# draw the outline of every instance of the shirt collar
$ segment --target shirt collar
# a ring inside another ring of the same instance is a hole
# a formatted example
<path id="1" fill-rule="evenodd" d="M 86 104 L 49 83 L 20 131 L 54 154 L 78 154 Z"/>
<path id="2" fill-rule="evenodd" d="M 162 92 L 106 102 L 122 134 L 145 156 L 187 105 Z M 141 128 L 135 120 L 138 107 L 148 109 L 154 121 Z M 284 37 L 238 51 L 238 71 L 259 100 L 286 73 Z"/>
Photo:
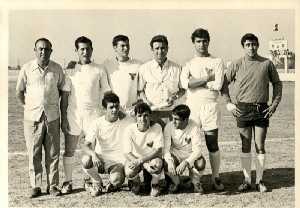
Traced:
<path id="1" fill-rule="evenodd" d="M 117 56 L 115 56 L 114 61 L 115 61 L 119 64 L 122 63 L 120 64 L 125 63 L 127 63 L 131 61 L 132 61 L 132 57 L 131 59 L 130 55 L 128 60 L 123 62 L 119 61 L 118 60 Z"/>
<path id="2" fill-rule="evenodd" d="M 154 58 L 152 61 L 152 65 L 157 68 L 159 67 L 160 69 L 160 66 L 156 60 Z M 168 67 L 169 65 L 169 61 L 167 58 L 162 67 L 163 69 Z"/>
<path id="3" fill-rule="evenodd" d="M 257 60 L 258 60 L 258 56 L 259 57 L 257 53 L 255 56 L 252 56 L 254 57 L 248 56 L 246 53 L 245 58 L 245 59 L 250 61 Z"/>
<path id="4" fill-rule="evenodd" d="M 209 53 L 209 55 L 207 56 L 202 56 L 204 57 L 199 56 L 196 54 L 194 54 L 194 57 L 197 58 L 208 58 L 213 56 Z"/>
<path id="5" fill-rule="evenodd" d="M 51 64 L 51 60 L 49 60 L 49 62 L 47 66 L 43 69 L 38 65 L 38 62 L 36 58 L 33 63 L 33 67 L 32 71 L 42 69 L 40 70 L 44 70 L 44 71 L 48 69 L 49 65 Z"/>

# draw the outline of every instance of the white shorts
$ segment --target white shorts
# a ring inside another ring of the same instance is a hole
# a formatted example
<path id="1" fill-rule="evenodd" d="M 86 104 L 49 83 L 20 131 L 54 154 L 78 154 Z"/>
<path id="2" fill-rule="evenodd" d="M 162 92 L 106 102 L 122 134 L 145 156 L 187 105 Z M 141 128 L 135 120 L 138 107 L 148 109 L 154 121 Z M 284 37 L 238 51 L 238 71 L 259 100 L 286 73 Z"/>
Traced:
<path id="1" fill-rule="evenodd" d="M 87 135 L 86 134 L 93 120 L 101 116 L 101 110 L 99 109 L 89 110 L 85 110 L 81 112 L 75 111 L 77 110 L 68 109 L 67 116 L 67 117 L 69 124 L 69 134 L 77 136 L 83 135 Z"/>
<path id="2" fill-rule="evenodd" d="M 208 102 L 210 103 L 205 103 L 201 104 L 201 103 L 194 104 L 190 104 L 189 106 L 191 111 L 191 115 L 190 118 L 196 122 L 204 131 L 208 131 L 213 130 L 218 128 L 220 120 L 220 112 L 218 109 L 219 107 L 217 102 Z"/>

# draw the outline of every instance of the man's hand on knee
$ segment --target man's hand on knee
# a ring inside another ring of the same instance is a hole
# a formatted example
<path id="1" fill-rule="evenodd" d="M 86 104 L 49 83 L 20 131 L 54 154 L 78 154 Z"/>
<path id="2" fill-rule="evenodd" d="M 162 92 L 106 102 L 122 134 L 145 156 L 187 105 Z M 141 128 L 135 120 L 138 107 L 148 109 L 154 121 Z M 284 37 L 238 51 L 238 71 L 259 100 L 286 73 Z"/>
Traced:
<path id="1" fill-rule="evenodd" d="M 128 165 L 129 168 L 134 169 L 138 168 L 139 167 L 143 164 L 142 160 L 138 159 L 134 159 L 136 160 L 131 160 Z"/>
<path id="2" fill-rule="evenodd" d="M 177 166 L 176 171 L 178 175 L 181 175 L 184 171 L 189 165 L 187 161 L 185 160 L 184 160 Z"/>
<path id="3" fill-rule="evenodd" d="M 174 175 L 178 174 L 176 172 L 176 168 L 173 162 L 174 161 L 168 160 L 166 161 L 167 165 L 167 168 L 168 166 L 167 170 L 170 174 Z"/>
<path id="4" fill-rule="evenodd" d="M 92 160 L 94 167 L 97 167 L 98 168 L 98 172 L 104 172 L 104 163 L 102 159 L 95 153 L 92 155 Z"/>

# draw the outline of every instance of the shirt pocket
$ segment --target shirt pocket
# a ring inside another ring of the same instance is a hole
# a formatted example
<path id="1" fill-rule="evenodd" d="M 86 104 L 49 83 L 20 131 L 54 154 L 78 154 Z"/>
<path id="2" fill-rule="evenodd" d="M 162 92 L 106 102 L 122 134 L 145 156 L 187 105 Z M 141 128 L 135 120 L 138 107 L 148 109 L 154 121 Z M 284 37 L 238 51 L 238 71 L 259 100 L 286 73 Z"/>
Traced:
<path id="1" fill-rule="evenodd" d="M 45 86 L 46 84 L 47 88 L 54 89 L 58 87 L 59 83 L 59 75 L 53 72 L 48 72 L 45 76 Z"/>

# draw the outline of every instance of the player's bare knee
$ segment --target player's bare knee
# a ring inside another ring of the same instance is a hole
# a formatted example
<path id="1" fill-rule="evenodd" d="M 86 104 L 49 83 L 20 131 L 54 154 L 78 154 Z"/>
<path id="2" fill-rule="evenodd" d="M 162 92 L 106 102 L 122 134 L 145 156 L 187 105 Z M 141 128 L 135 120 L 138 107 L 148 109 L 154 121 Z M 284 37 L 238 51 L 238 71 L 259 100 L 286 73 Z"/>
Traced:
<path id="1" fill-rule="evenodd" d="M 89 169 L 93 167 L 93 164 L 91 156 L 85 155 L 84 155 L 81 160 L 82 164 L 82 167 L 85 169 Z"/>
<path id="2" fill-rule="evenodd" d="M 252 129 L 250 128 L 239 128 L 240 137 L 242 141 L 242 142 L 246 143 L 247 142 L 251 144 L 252 134 Z"/>
<path id="3" fill-rule="evenodd" d="M 195 161 L 194 164 L 195 169 L 199 171 L 203 171 L 205 168 L 206 164 L 206 160 L 203 158 L 205 157 L 201 157 Z"/>
<path id="4" fill-rule="evenodd" d="M 150 161 L 148 172 L 151 174 L 157 174 L 161 173 L 161 172 L 163 168 L 163 160 L 159 158 L 154 158 L 156 159 L 151 160 L 151 163 Z"/>
<path id="5" fill-rule="evenodd" d="M 127 166 L 129 165 L 125 165 L 125 176 L 128 178 L 134 178 L 140 171 L 140 169 L 132 169 Z"/>
<path id="6" fill-rule="evenodd" d="M 115 186 L 119 186 L 123 184 L 125 179 L 124 173 L 120 172 L 113 172 L 115 173 L 111 173 L 109 176 L 109 180 L 111 184 Z"/>

